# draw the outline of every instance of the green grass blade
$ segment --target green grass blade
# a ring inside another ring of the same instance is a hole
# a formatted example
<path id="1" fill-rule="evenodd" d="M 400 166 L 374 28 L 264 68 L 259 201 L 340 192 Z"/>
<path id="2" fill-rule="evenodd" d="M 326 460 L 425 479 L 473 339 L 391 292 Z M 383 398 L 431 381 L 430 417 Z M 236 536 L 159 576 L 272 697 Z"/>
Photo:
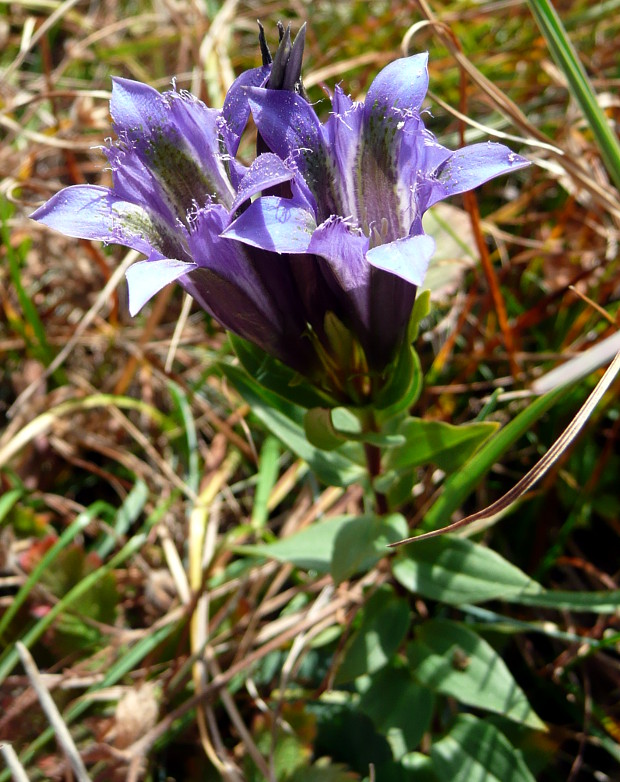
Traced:
<path id="1" fill-rule="evenodd" d="M 116 513 L 114 524 L 114 529 L 115 535 L 108 534 L 99 542 L 95 548 L 96 553 L 104 560 L 113 549 L 117 543 L 118 539 L 125 535 L 130 527 L 139 517 L 149 496 L 149 490 L 146 484 L 142 480 L 138 480 L 125 499 L 123 503 Z"/>
<path id="2" fill-rule="evenodd" d="M 57 557 L 92 520 L 98 514 L 99 506 L 106 504 L 98 501 L 77 517 L 73 522 L 62 534 L 54 544 L 45 554 L 29 576 L 0 620 L 0 640 L 21 606 L 27 598 L 33 588 L 38 582 L 42 573 L 49 569 Z"/>
<path id="3" fill-rule="evenodd" d="M 608 171 L 617 188 L 620 189 L 620 144 L 596 98 L 596 94 L 586 73 L 557 13 L 549 0 L 528 0 L 531 11 L 548 45 L 554 59 L 565 75 L 571 92 L 577 101 L 588 122 Z"/>
<path id="4" fill-rule="evenodd" d="M 487 473 L 500 459 L 514 443 L 530 429 L 534 423 L 558 402 L 571 389 L 570 384 L 557 388 L 534 401 L 485 444 L 458 472 L 453 474 L 445 482 L 442 493 L 427 513 L 421 526 L 422 531 L 435 529 L 446 524 L 453 513 L 471 493 Z"/>
<path id="5" fill-rule="evenodd" d="M 280 449 L 279 442 L 274 436 L 268 436 L 265 440 L 262 447 L 259 460 L 259 467 L 252 511 L 251 523 L 254 529 L 261 530 L 265 525 L 269 516 L 268 504 L 269 496 L 278 478 Z"/>
<path id="6" fill-rule="evenodd" d="M 0 497 L 0 526 L 4 522 L 11 510 L 22 496 L 24 492 L 20 489 L 12 489 Z"/>
<path id="7" fill-rule="evenodd" d="M 80 699 L 66 710 L 63 716 L 67 725 L 71 724 L 90 707 L 91 702 L 88 696 L 98 691 L 114 685 L 127 674 L 136 669 L 140 662 L 152 652 L 177 629 L 178 625 L 177 621 L 172 621 L 149 633 L 128 650 L 108 671 L 102 681 L 90 687 Z M 43 731 L 19 756 L 20 762 L 25 765 L 31 762 L 39 751 L 56 735 L 51 727 Z M 11 778 L 9 770 L 0 773 L 0 782 L 10 782 Z"/>
<path id="8" fill-rule="evenodd" d="M 35 354 L 46 366 L 50 364 L 54 356 L 46 337 L 45 330 L 35 307 L 22 284 L 21 277 L 21 261 L 19 251 L 14 248 L 11 242 L 11 236 L 9 220 L 12 215 L 13 209 L 7 200 L 0 198 L 0 237 L 6 253 L 11 281 L 13 285 L 27 325 L 23 330 L 23 337 L 32 344 Z M 67 382 L 62 373 L 58 373 L 58 379 Z"/>
<path id="9" fill-rule="evenodd" d="M 123 548 L 109 561 L 96 570 L 89 574 L 77 584 L 60 600 L 20 639 L 27 648 L 31 648 L 62 612 L 67 610 L 76 600 L 86 593 L 102 578 L 120 565 L 142 547 L 147 537 L 149 524 L 147 521 L 147 527 L 131 538 Z M 16 649 L 13 645 L 0 657 L 0 684 L 8 676 L 19 661 L 19 657 Z"/>

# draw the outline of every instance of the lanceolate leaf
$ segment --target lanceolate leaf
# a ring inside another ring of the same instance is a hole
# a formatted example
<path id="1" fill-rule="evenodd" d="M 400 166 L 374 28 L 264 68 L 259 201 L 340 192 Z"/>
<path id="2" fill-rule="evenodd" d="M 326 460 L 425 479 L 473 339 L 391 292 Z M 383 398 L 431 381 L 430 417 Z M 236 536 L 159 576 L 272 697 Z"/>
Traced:
<path id="1" fill-rule="evenodd" d="M 341 581 L 359 572 L 370 570 L 389 551 L 387 543 L 398 538 L 406 526 L 405 519 L 397 513 L 384 517 L 368 514 L 360 516 L 337 516 L 314 524 L 293 535 L 268 544 L 246 545 L 236 547 L 236 551 L 254 556 L 267 557 L 323 573 L 331 571 L 335 581 Z"/>
<path id="2" fill-rule="evenodd" d="M 442 537 L 423 541 L 400 551 L 393 563 L 393 571 L 396 579 L 407 589 L 424 597 L 456 605 L 482 602 L 487 600 L 502 599 L 518 601 L 527 598 L 537 599 L 544 590 L 539 584 L 495 552 L 470 540 L 449 535 Z"/>
<path id="3" fill-rule="evenodd" d="M 520 753 L 513 747 L 505 736 L 494 726 L 470 715 L 460 715 L 450 733 L 431 747 L 431 757 L 433 765 L 439 779 L 454 782 L 535 782 Z"/>
<path id="4" fill-rule="evenodd" d="M 416 679 L 422 684 L 438 693 L 451 696 L 465 704 L 500 714 L 514 721 L 535 729 L 545 730 L 544 724 L 532 709 L 525 694 L 517 684 L 505 663 L 487 642 L 475 633 L 456 622 L 436 619 L 425 622 L 417 630 L 415 639 L 408 648 L 408 657 Z"/>
<path id="5" fill-rule="evenodd" d="M 399 433 L 405 437 L 406 443 L 389 451 L 386 460 L 386 469 L 396 469 L 411 468 L 422 465 L 432 463 L 447 472 L 454 472 L 493 434 L 497 431 L 499 424 L 491 422 L 476 422 L 458 426 L 439 421 L 424 420 L 417 418 L 407 418 L 399 429 Z"/>
<path id="6" fill-rule="evenodd" d="M 371 674 L 383 668 L 397 651 L 405 636 L 410 622 L 410 611 L 408 602 L 397 596 L 392 588 L 386 585 L 373 594 L 363 609 L 361 624 L 356 633 L 352 636 L 336 675 L 336 684 L 349 682 L 364 674 Z"/>
<path id="7" fill-rule="evenodd" d="M 345 486 L 364 479 L 365 471 L 361 465 L 362 455 L 359 464 L 353 461 L 340 450 L 327 452 L 316 447 L 309 443 L 303 428 L 303 410 L 259 385 L 243 371 L 236 367 L 224 364 L 221 369 L 244 399 L 251 405 L 253 413 L 289 448 L 308 463 L 317 476 L 328 485 Z"/>

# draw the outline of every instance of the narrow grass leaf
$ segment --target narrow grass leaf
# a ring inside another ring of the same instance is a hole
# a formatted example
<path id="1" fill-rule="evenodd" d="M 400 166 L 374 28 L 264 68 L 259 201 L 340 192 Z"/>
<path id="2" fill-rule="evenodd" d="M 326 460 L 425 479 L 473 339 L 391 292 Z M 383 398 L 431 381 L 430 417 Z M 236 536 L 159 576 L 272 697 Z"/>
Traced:
<path id="1" fill-rule="evenodd" d="M 569 88 L 587 119 L 609 173 L 617 188 L 620 189 L 620 144 L 612 125 L 599 105 L 596 94 L 576 51 L 565 30 L 561 20 L 550 0 L 528 0 L 528 4 L 537 23 L 546 40 L 553 57 L 567 79 Z"/>
<path id="2" fill-rule="evenodd" d="M 268 506 L 269 497 L 278 477 L 280 450 L 279 441 L 274 437 L 268 436 L 264 442 L 260 453 L 256 487 L 252 509 L 251 522 L 255 529 L 262 529 L 267 521 L 269 513 Z"/>
<path id="3" fill-rule="evenodd" d="M 21 497 L 24 492 L 20 489 L 13 489 L 8 491 L 0 497 L 0 525 L 2 524 L 9 513 Z"/>
<path id="4" fill-rule="evenodd" d="M 484 509 L 453 523 L 420 535 L 411 537 L 390 545 L 397 546 L 415 541 L 420 541 L 460 529 L 477 521 L 489 519 L 507 509 L 540 480 L 572 443 L 588 420 L 594 409 L 611 385 L 620 369 L 620 351 L 570 424 L 539 461 L 515 486 L 499 499 Z M 471 461 L 482 462 L 483 474 L 493 465 L 487 461 L 488 457 L 496 448 L 491 448 L 489 453 L 484 453 L 484 448 Z M 567 385 L 551 393 L 536 401 L 541 403 L 550 398 L 555 398 L 556 394 L 560 395 Z M 481 477 L 477 464 L 469 478 L 476 476 Z M 537 415 L 541 408 L 534 402 L 524 413 L 536 406 Z M 502 432 L 489 443 L 490 448 L 499 439 Z M 464 473 L 468 465 L 465 465 L 465 469 L 455 476 Z M 516 426 L 511 435 L 519 430 Z"/>
<path id="5" fill-rule="evenodd" d="M 194 418 L 187 395 L 180 386 L 175 383 L 169 382 L 168 387 L 173 400 L 179 412 L 186 440 L 188 464 L 188 473 L 186 479 L 187 484 L 195 494 L 198 494 L 200 483 L 200 465 L 197 432 Z"/>
<path id="6" fill-rule="evenodd" d="M 127 532 L 133 523 L 135 523 L 143 510 L 149 495 L 149 491 L 148 487 L 142 480 L 138 480 L 129 493 L 120 508 L 118 509 L 113 527 L 115 535 L 107 534 L 95 548 L 96 553 L 103 559 L 108 555 Z"/>
<path id="7" fill-rule="evenodd" d="M 12 213 L 12 207 L 6 199 L 0 197 L 0 234 L 8 262 L 10 276 L 28 327 L 23 336 L 30 341 L 35 337 L 34 345 L 35 351 L 46 366 L 50 364 L 53 358 L 53 353 L 47 341 L 44 327 L 39 317 L 36 309 L 31 299 L 24 289 L 21 278 L 21 266 L 19 253 L 13 248 L 8 221 Z M 59 380 L 67 382 L 63 375 L 59 374 Z"/>
<path id="8" fill-rule="evenodd" d="M 512 595 L 505 597 L 507 601 L 535 607 L 555 609 L 561 611 L 569 610 L 578 611 L 584 611 L 607 615 L 620 614 L 620 589 L 607 592 L 597 592 L 543 591 L 539 593 L 529 593 L 525 592 L 519 595 Z"/>

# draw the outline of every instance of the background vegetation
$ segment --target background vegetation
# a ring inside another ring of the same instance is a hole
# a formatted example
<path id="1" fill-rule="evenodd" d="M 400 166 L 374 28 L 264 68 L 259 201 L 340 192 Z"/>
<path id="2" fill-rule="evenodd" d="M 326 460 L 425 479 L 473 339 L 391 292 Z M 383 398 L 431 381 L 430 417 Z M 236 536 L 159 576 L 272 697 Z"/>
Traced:
<path id="1" fill-rule="evenodd" d="M 315 101 L 338 81 L 360 97 L 380 67 L 407 52 L 430 50 L 430 128 L 450 147 L 499 133 L 536 164 L 512 179 L 501 179 L 432 216 L 439 260 L 429 279 L 434 305 L 421 330 L 418 348 L 427 379 L 415 414 L 454 423 L 486 418 L 505 424 L 530 405 L 541 376 L 570 356 L 589 358 L 591 347 L 616 333 L 620 279 L 618 256 L 620 202 L 612 168 L 590 117 L 585 117 L 526 3 L 515 0 L 488 2 L 243 2 L 207 0 L 3 0 L 0 6 L 0 590 L 0 737 L 7 766 L 0 779 L 163 780 L 383 780 L 619 780 L 620 750 L 618 641 L 619 411 L 615 393 L 607 394 L 578 443 L 533 493 L 501 520 L 476 531 L 477 548 L 503 556 L 497 577 L 506 577 L 508 562 L 538 581 L 553 597 L 516 600 L 512 582 L 464 602 L 458 589 L 488 589 L 496 575 L 486 560 L 453 560 L 449 577 L 419 576 L 424 555 L 430 572 L 440 559 L 442 542 L 402 555 L 396 581 L 382 549 L 365 569 L 334 567 L 314 530 L 318 521 L 363 512 L 359 487 L 327 487 L 314 478 L 292 442 L 277 440 L 226 380 L 221 367 L 234 359 L 221 329 L 170 287 L 135 320 L 128 317 L 122 273 L 136 254 L 59 236 L 28 220 L 28 213 L 63 186 L 81 182 L 110 184 L 99 147 L 110 133 L 108 106 L 111 75 L 129 76 L 166 89 L 172 80 L 218 107 L 236 73 L 258 64 L 256 18 L 274 38 L 276 20 L 308 24 L 304 81 Z M 436 499 L 442 473 L 420 467 L 407 511 L 408 526 L 439 524 L 488 504 L 518 480 L 559 435 L 596 381 L 596 373 L 568 387 L 515 434 L 492 470 L 442 514 Z M 556 4 L 609 121 L 620 121 L 618 51 L 620 3 L 576 1 Z M 524 712 L 488 702 L 505 685 L 489 678 L 476 697 L 466 689 L 505 668 L 530 705 Z M 309 531 L 311 557 L 295 543 L 266 558 L 261 547 Z M 464 751 L 474 745 L 494 761 L 476 765 Z M 415 583 L 408 582 L 405 561 L 418 567 Z M 476 121 L 466 126 L 449 107 Z"/>

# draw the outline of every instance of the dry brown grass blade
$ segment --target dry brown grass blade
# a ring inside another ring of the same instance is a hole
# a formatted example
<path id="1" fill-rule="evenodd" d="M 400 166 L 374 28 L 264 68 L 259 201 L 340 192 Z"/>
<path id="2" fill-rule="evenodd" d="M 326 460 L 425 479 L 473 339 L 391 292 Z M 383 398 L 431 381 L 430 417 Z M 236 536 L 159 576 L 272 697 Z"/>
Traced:
<path id="1" fill-rule="evenodd" d="M 46 686 L 33 658 L 24 644 L 18 641 L 16 645 L 21 661 L 32 686 L 36 693 L 42 708 L 45 713 L 66 756 L 78 782 L 90 782 L 90 778 L 72 737 L 59 711 Z"/>
<path id="2" fill-rule="evenodd" d="M 511 489 L 499 499 L 484 509 L 446 526 L 417 536 L 413 536 L 394 543 L 388 544 L 388 547 L 396 547 L 409 543 L 439 536 L 443 534 L 461 529 L 477 521 L 489 519 L 506 510 L 519 499 L 534 485 L 542 478 L 575 439 L 589 418 L 593 411 L 613 382 L 620 368 L 620 350 L 573 420 L 538 463 Z"/>
<path id="3" fill-rule="evenodd" d="M 140 255 L 137 251 L 130 250 L 112 274 L 92 306 L 80 321 L 71 338 L 38 379 L 27 387 L 23 393 L 16 399 L 7 413 L 7 417 L 13 417 L 33 395 L 46 379 L 62 365 L 76 345 L 81 337 L 107 302 L 109 297 L 119 284 L 127 269 Z M 5 435 L 9 435 L 8 429 Z"/>
<path id="4" fill-rule="evenodd" d="M 511 100 L 494 84 L 481 73 L 454 41 L 452 31 L 444 25 L 434 12 L 427 0 L 415 0 L 418 6 L 443 43 L 448 49 L 456 61 L 478 87 L 484 91 L 498 111 L 529 138 L 541 143 L 573 180 L 597 203 L 607 210 L 620 222 L 620 199 L 616 191 L 608 182 L 602 183 L 596 181 L 589 170 L 563 150 L 558 150 L 555 146 L 550 144 L 548 137 L 532 124 L 518 106 Z M 412 26 L 413 31 L 421 28 L 419 24 Z M 406 34 L 404 40 L 408 42 L 411 36 Z"/>
<path id="5" fill-rule="evenodd" d="M 376 587 L 388 578 L 387 574 L 371 572 L 350 587 L 347 591 L 341 590 L 329 603 L 311 616 L 307 613 L 296 623 L 251 652 L 242 659 L 232 665 L 220 675 L 215 676 L 202 693 L 198 693 L 170 712 L 152 729 L 130 747 L 123 755 L 132 765 L 133 770 L 128 776 L 128 782 L 137 782 L 140 759 L 144 758 L 155 742 L 166 733 L 175 721 L 205 701 L 215 696 L 236 676 L 251 670 L 255 664 L 271 652 L 294 640 L 297 635 L 311 629 L 319 623 L 331 617 L 333 622 L 337 622 L 342 611 L 350 609 L 353 605 L 361 605 L 364 600 L 365 591 L 371 586 Z"/>
<path id="6" fill-rule="evenodd" d="M 13 777 L 14 782 L 29 782 L 27 775 L 16 753 L 11 744 L 3 743 L 0 746 L 0 753 L 4 759 L 6 765 Z"/>

